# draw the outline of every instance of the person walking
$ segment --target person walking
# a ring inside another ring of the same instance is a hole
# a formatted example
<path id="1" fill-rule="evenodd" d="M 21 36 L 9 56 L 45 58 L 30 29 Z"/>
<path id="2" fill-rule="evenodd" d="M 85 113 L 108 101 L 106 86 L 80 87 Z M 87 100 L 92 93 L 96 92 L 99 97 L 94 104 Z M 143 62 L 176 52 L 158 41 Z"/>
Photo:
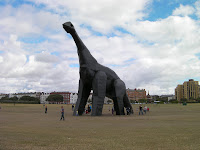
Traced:
<path id="1" fill-rule="evenodd" d="M 142 105 L 140 105 L 139 108 L 139 116 L 141 112 L 143 116 L 143 112 Z"/>
<path id="2" fill-rule="evenodd" d="M 64 122 L 64 110 L 63 106 L 61 106 L 61 116 L 60 120 L 62 120 L 62 118 Z"/>
<path id="3" fill-rule="evenodd" d="M 144 106 L 144 112 L 146 115 L 147 107 L 147 106 Z"/>
<path id="4" fill-rule="evenodd" d="M 114 111 L 114 105 L 112 108 L 112 115 L 114 115 L 114 113 L 115 109 Z"/>
<path id="5" fill-rule="evenodd" d="M 47 104 L 45 107 L 45 113 L 47 113 Z"/>

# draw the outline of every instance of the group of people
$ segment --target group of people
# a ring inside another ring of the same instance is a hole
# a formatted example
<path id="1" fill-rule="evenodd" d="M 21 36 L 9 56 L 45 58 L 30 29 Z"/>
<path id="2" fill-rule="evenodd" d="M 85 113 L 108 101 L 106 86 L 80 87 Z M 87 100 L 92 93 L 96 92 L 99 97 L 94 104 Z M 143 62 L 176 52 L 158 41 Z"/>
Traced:
<path id="1" fill-rule="evenodd" d="M 87 114 L 91 112 L 92 108 L 89 104 L 86 110 L 85 108 L 85 113 Z"/>
<path id="2" fill-rule="evenodd" d="M 142 116 L 144 111 L 145 115 L 148 110 L 149 112 L 149 108 L 146 106 L 145 105 L 143 109 L 142 105 L 140 105 L 139 108 L 139 116 L 141 114 Z"/>
<path id="3" fill-rule="evenodd" d="M 87 114 L 91 112 L 92 108 L 89 104 L 86 109 L 85 107 L 85 114 Z M 75 107 L 73 103 L 72 106 L 72 111 L 74 111 Z M 78 109 L 76 112 L 76 116 L 78 116 Z"/>
<path id="4" fill-rule="evenodd" d="M 149 112 L 149 108 L 146 106 L 144 106 L 144 109 L 140 103 L 139 110 L 139 115 L 143 115 L 145 112 L 145 115 L 148 110 Z M 63 120 L 65 120 L 64 113 L 64 108 L 65 107 L 61 106 L 61 111 L 60 109 L 61 115 L 60 121 L 61 120 L 65 121 Z M 85 108 L 85 113 L 87 114 L 91 112 L 92 109 L 90 105 L 89 104 L 86 110 Z M 130 108 L 127 108 L 126 110 L 128 116 L 129 114 L 130 116 L 131 112 Z M 113 105 L 112 110 L 112 115 L 114 115 L 114 112 L 115 110 Z M 45 114 L 47 114 L 47 104 L 45 107 Z M 75 107 L 73 103 L 72 107 L 72 111 L 74 111 L 74 107 Z M 110 112 L 110 108 L 109 106 L 109 110 Z M 78 115 L 78 112 L 77 113 Z"/>

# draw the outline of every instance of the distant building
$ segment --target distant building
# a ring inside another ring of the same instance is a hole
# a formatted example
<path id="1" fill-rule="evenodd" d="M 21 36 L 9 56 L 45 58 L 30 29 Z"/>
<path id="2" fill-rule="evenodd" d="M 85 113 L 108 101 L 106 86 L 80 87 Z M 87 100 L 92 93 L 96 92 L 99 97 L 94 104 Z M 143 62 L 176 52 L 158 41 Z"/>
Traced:
<path id="1" fill-rule="evenodd" d="M 152 97 L 149 93 L 149 92 L 148 90 L 147 98 L 147 102 L 150 103 L 152 102 Z"/>
<path id="2" fill-rule="evenodd" d="M 17 97 L 19 99 L 24 96 L 28 96 L 33 97 L 40 99 L 41 92 L 31 92 L 27 93 L 11 93 L 9 94 L 9 98 L 13 97 Z"/>
<path id="3" fill-rule="evenodd" d="M 72 93 L 68 92 L 51 92 L 50 95 L 54 94 L 58 94 L 63 96 L 63 102 L 62 103 L 66 104 L 70 104 L 70 94 Z"/>
<path id="4" fill-rule="evenodd" d="M 50 94 L 51 93 L 48 93 L 42 92 L 40 96 L 40 103 L 43 104 L 48 104 L 48 100 L 47 102 L 46 100 Z"/>
<path id="5" fill-rule="evenodd" d="M 175 89 L 175 98 L 179 101 L 182 99 L 180 98 L 184 98 L 188 100 L 191 98 L 194 98 L 195 99 L 199 97 L 200 95 L 199 82 L 197 81 L 192 80 L 194 79 L 189 79 L 189 81 L 185 81 L 182 85 L 177 85 L 177 87 Z"/>
<path id="6" fill-rule="evenodd" d="M 10 96 L 7 94 L 0 94 L 0 99 L 3 97 Z"/>
<path id="7" fill-rule="evenodd" d="M 104 100 L 104 104 L 108 104 L 113 102 L 113 100 L 107 97 L 105 97 Z M 87 101 L 88 103 L 92 103 L 92 99 L 93 93 L 90 93 L 90 94 Z"/>
<path id="8" fill-rule="evenodd" d="M 171 94 L 172 95 L 161 95 L 160 98 L 161 99 L 165 98 L 168 102 L 169 101 L 173 99 L 175 99 L 175 95 Z"/>
<path id="9" fill-rule="evenodd" d="M 199 98 L 200 96 L 200 84 L 199 86 Z"/>
<path id="10" fill-rule="evenodd" d="M 71 93 L 70 96 L 70 104 L 76 104 L 78 98 L 78 94 L 76 93 Z"/>
<path id="11" fill-rule="evenodd" d="M 113 103 L 113 100 L 107 97 L 105 97 L 104 100 L 104 104 L 109 104 Z"/>
<path id="12" fill-rule="evenodd" d="M 147 99 L 146 94 L 146 93 L 145 89 L 135 89 L 137 88 L 133 89 L 129 89 L 129 87 L 126 91 L 130 101 L 131 100 L 137 101 L 141 99 Z"/>
<path id="13" fill-rule="evenodd" d="M 157 101 L 158 101 L 160 97 L 157 95 L 152 95 L 151 94 L 152 102 Z"/>
<path id="14" fill-rule="evenodd" d="M 177 85 L 177 87 L 175 89 L 175 96 L 176 100 L 180 101 L 183 97 L 183 85 Z"/>
<path id="15" fill-rule="evenodd" d="M 168 101 L 173 100 L 175 99 L 175 95 L 172 95 L 168 97 Z"/>

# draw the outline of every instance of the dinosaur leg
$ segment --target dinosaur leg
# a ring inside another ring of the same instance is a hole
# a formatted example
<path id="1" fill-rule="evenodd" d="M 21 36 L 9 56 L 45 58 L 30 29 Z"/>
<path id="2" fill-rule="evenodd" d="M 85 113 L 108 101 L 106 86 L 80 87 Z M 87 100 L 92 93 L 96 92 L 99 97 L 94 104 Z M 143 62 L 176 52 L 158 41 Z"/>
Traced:
<path id="1" fill-rule="evenodd" d="M 78 111 L 78 114 L 81 115 L 82 115 L 85 110 L 85 106 L 88 98 L 90 94 L 91 88 L 91 86 L 83 84 L 83 82 L 81 78 L 79 81 L 79 86 L 78 97 L 75 108 L 73 113 L 74 117 L 76 115 L 76 111 Z"/>
<path id="2" fill-rule="evenodd" d="M 101 71 L 100 71 L 96 73 L 92 83 L 93 93 L 92 102 L 93 100 L 92 105 L 92 114 L 90 115 L 94 116 L 98 116 L 102 115 L 102 112 L 104 101 L 105 96 L 106 92 L 106 83 L 107 77 L 105 73 Z"/>
<path id="3" fill-rule="evenodd" d="M 116 98 L 115 96 L 114 102 L 115 104 L 114 105 L 116 113 L 116 115 L 122 115 L 126 114 L 124 112 L 124 103 L 123 101 L 124 95 L 126 91 L 124 82 L 120 79 L 117 79 L 114 83 Z"/>

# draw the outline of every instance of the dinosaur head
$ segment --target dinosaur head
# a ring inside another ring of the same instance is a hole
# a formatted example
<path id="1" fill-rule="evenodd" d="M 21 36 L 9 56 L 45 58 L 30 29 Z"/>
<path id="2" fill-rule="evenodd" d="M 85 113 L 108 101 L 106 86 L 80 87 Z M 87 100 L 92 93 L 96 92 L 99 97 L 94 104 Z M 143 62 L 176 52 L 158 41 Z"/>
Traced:
<path id="1" fill-rule="evenodd" d="M 67 33 L 71 33 L 75 31 L 75 29 L 72 23 L 70 22 L 65 22 L 63 25 L 63 27 Z"/>

